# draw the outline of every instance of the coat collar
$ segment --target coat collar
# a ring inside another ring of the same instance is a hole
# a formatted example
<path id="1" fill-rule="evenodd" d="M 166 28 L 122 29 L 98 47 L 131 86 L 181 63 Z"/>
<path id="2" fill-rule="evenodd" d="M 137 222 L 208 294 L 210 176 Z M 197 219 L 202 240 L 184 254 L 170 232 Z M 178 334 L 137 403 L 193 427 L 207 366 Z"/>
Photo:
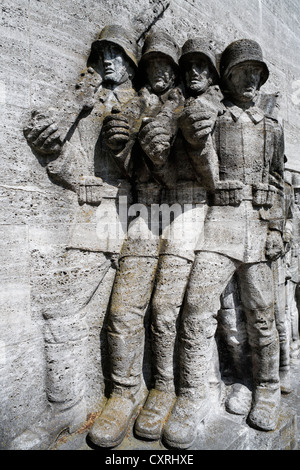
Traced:
<path id="1" fill-rule="evenodd" d="M 159 102 L 163 104 L 165 104 L 168 100 L 171 93 L 173 92 L 174 88 L 172 88 L 168 90 L 164 93 L 159 95 L 155 94 L 150 87 L 151 86 L 145 85 L 140 91 L 140 95 L 144 97 L 146 99 L 151 100 L 151 98 L 153 98 Z"/>
<path id="2" fill-rule="evenodd" d="M 98 93 L 99 99 L 100 102 L 105 103 L 110 100 L 113 99 L 117 101 L 118 103 L 123 104 L 127 102 L 131 99 L 135 97 L 136 93 L 134 89 L 132 88 L 118 88 L 118 87 L 113 90 L 102 87 L 99 91 Z"/>
<path id="3" fill-rule="evenodd" d="M 225 101 L 224 103 L 226 107 L 226 109 L 231 115 L 232 119 L 236 122 L 238 121 L 241 116 L 244 112 L 248 115 L 254 124 L 258 124 L 259 123 L 263 120 L 265 116 L 263 111 L 259 108 L 256 106 L 254 106 L 250 108 L 245 111 L 232 103 L 229 101 Z"/>

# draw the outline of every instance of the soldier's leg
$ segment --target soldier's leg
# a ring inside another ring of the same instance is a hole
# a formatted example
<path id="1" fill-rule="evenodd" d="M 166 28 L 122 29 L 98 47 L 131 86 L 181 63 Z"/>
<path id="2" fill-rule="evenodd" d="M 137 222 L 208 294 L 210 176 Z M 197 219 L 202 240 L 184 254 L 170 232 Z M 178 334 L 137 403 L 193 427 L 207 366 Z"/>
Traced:
<path id="1" fill-rule="evenodd" d="M 158 254 L 159 238 L 153 236 L 142 220 L 137 220 L 123 246 L 115 281 L 112 292 L 107 325 L 108 344 L 111 370 L 112 394 L 99 418 L 95 422 L 89 436 L 93 443 L 102 447 L 114 447 L 121 443 L 125 435 L 130 420 L 140 399 L 140 394 L 142 383 L 142 367 L 143 363 L 145 334 L 144 329 L 144 318 L 151 298 L 156 268 L 158 261 Z"/>
<path id="2" fill-rule="evenodd" d="M 218 330 L 220 337 L 224 344 L 227 360 L 227 366 L 233 385 L 225 404 L 227 411 L 234 414 L 247 416 L 250 410 L 252 398 L 252 387 L 250 371 L 251 367 L 249 355 L 249 348 L 245 314 L 242 308 L 237 277 L 233 276 L 221 297 L 221 308 L 218 313 Z"/>
<path id="3" fill-rule="evenodd" d="M 299 357 L 300 346 L 299 327 L 300 303 L 300 285 L 290 282 L 293 286 L 293 290 L 291 298 L 290 320 L 291 326 L 291 357 L 295 358 Z"/>
<path id="4" fill-rule="evenodd" d="M 171 255 L 164 255 L 160 257 L 156 279 L 156 284 L 152 301 L 151 334 L 151 344 L 153 357 L 154 373 L 154 387 L 150 392 L 147 400 L 139 416 L 135 426 L 136 433 L 141 437 L 149 439 L 158 440 L 161 436 L 162 429 L 166 419 L 174 403 L 175 397 L 174 371 L 176 358 L 174 357 L 176 345 L 177 323 L 192 265 L 190 260 Z"/>
<path id="5" fill-rule="evenodd" d="M 200 252 L 196 256 L 189 281 L 183 310 L 183 314 L 179 332 L 180 337 L 179 362 L 180 373 L 179 394 L 170 416 L 165 427 L 163 436 L 169 446 L 181 448 L 188 448 L 195 439 L 197 434 L 197 425 L 206 417 L 211 406 L 209 399 L 209 367 L 214 350 L 214 337 L 217 325 L 217 313 L 220 307 L 220 296 L 239 264 L 225 256 L 216 253 Z"/>
<path id="6" fill-rule="evenodd" d="M 88 315 L 96 313 L 96 305 L 101 299 L 101 281 L 110 268 L 110 263 L 103 254 L 78 250 L 68 250 L 62 252 L 62 256 L 58 259 L 53 257 L 51 268 L 47 273 L 47 280 L 43 280 L 49 289 L 44 291 L 43 315 L 44 321 L 43 325 L 45 349 L 45 389 L 48 401 L 48 406 L 38 421 L 11 443 L 11 449 L 34 450 L 46 450 L 51 447 L 60 433 L 64 430 L 75 432 L 85 423 L 87 416 L 87 389 L 86 385 L 87 381 L 86 373 L 88 357 L 88 346 L 89 332 Z"/>
<path id="7" fill-rule="evenodd" d="M 229 356 L 228 361 L 230 368 L 230 373 L 239 383 L 247 383 L 248 381 L 246 363 L 247 365 L 248 347 L 248 341 L 246 327 L 246 321 L 240 298 L 239 286 L 235 275 L 229 283 L 221 297 L 221 308 L 218 313 L 218 319 L 220 335 L 224 342 Z"/>
<path id="8" fill-rule="evenodd" d="M 175 395 L 174 376 L 174 364 L 176 360 L 174 356 L 176 340 L 178 315 L 181 309 L 187 285 L 195 255 L 195 248 L 203 228 L 205 209 L 204 204 L 177 204 L 172 206 L 174 213 L 174 220 L 170 223 L 170 214 L 162 214 L 162 232 L 160 250 L 159 266 L 156 278 L 156 284 L 152 302 L 151 341 L 153 356 L 155 386 L 150 392 L 147 401 L 137 421 L 135 429 L 138 435 L 152 439 L 159 439 L 165 422 L 174 402 Z M 168 215 L 167 220 L 163 215 Z M 178 197 L 180 191 L 176 191 Z"/>
<path id="9" fill-rule="evenodd" d="M 273 263 L 274 291 L 274 298 L 275 302 L 274 307 L 275 321 L 279 336 L 280 356 L 280 363 L 279 368 L 281 388 L 282 393 L 291 393 L 292 389 L 290 373 L 290 341 L 289 328 L 286 307 L 286 288 L 285 283 L 284 260 L 280 259 Z"/>
<path id="10" fill-rule="evenodd" d="M 267 263 L 261 263 L 242 266 L 239 270 L 238 274 L 241 287 L 241 295 L 243 304 L 247 317 L 247 326 L 252 355 L 254 388 L 253 395 L 252 409 L 249 416 L 249 421 L 251 425 L 262 430 L 267 431 L 274 430 L 277 426 L 280 403 L 279 352 L 279 345 L 278 332 L 276 327 L 274 311 L 274 295 L 272 269 Z"/>

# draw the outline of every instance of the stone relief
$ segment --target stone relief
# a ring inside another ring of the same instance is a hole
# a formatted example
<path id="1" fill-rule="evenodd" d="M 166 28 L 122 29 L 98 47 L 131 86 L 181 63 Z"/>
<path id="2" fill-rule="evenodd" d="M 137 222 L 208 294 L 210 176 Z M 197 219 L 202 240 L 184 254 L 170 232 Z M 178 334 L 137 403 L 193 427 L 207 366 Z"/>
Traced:
<path id="1" fill-rule="evenodd" d="M 111 25 L 104 28 L 93 45 L 87 66 L 76 85 L 76 102 L 66 116 L 60 108 L 34 112 L 24 134 L 33 151 L 45 160 L 49 178 L 78 195 L 77 227 L 73 232 L 68 250 L 87 251 L 95 258 L 103 252 L 116 272 L 108 308 L 106 330 L 108 347 L 110 388 L 106 404 L 89 431 L 89 439 L 95 446 L 113 448 L 122 443 L 132 419 L 137 414 L 133 431 L 139 439 L 160 440 L 169 448 L 190 449 L 197 438 L 198 426 L 213 412 L 218 413 L 223 405 L 229 413 L 241 416 L 250 427 L 266 432 L 277 428 L 282 393 L 290 393 L 290 355 L 299 353 L 299 233 L 299 184 L 286 182 L 283 129 L 272 112 L 274 96 L 267 98 L 260 91 L 270 75 L 260 47 L 255 41 L 243 39 L 230 44 L 222 53 L 219 65 L 213 47 L 204 38 L 191 38 L 181 47 L 164 31 L 150 31 L 140 51 L 132 33 L 119 26 Z M 49 410 L 40 422 L 12 441 L 11 449 L 48 449 L 63 429 L 75 432 L 87 419 L 84 401 L 84 364 L 88 326 L 84 315 L 45 315 L 45 341 Z M 150 332 L 152 376 L 147 388 L 143 376 L 146 326 Z M 109 214 L 108 222 L 118 231 L 99 232 L 104 212 Z M 130 209 L 123 220 L 120 214 L 120 204 L 124 196 Z M 70 361 L 67 375 L 64 366 L 69 355 L 82 358 L 82 364 Z"/>

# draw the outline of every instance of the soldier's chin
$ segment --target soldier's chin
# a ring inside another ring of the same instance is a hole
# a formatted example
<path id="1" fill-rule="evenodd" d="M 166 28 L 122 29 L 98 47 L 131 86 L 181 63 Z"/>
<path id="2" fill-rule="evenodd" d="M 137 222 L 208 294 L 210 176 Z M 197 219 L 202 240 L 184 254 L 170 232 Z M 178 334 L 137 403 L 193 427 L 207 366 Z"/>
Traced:
<path id="1" fill-rule="evenodd" d="M 240 97 L 242 101 L 253 101 L 256 96 L 256 90 L 247 90 L 242 93 Z"/>
<path id="2" fill-rule="evenodd" d="M 119 81 L 118 77 L 116 76 L 115 72 L 107 72 L 109 73 L 105 73 L 104 76 L 103 81 L 109 83 L 118 83 Z"/>
<path id="3" fill-rule="evenodd" d="M 161 80 L 160 80 L 156 82 L 155 83 L 152 88 L 155 93 L 161 93 L 167 90 L 168 89 L 168 85 L 165 81 Z"/>
<path id="4" fill-rule="evenodd" d="M 207 87 L 208 89 L 207 82 L 196 81 L 192 81 L 189 85 L 189 91 L 193 94 L 200 94 L 206 91 Z"/>

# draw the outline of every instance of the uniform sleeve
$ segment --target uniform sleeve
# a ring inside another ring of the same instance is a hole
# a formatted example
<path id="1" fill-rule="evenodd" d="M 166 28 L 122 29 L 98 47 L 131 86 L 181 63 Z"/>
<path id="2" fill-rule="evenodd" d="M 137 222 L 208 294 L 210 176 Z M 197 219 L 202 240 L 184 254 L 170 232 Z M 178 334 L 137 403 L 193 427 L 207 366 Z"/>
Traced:
<path id="1" fill-rule="evenodd" d="M 274 129 L 273 152 L 273 157 L 270 163 L 269 184 L 275 189 L 273 206 L 270 211 L 270 219 L 269 226 L 270 230 L 276 230 L 282 233 L 284 232 L 285 222 L 285 211 L 284 188 L 284 165 L 285 161 L 284 148 L 284 134 L 282 126 L 276 121 L 274 121 Z"/>
<path id="2" fill-rule="evenodd" d="M 274 139 L 273 143 L 274 147 L 273 156 L 270 167 L 270 172 L 271 182 L 273 178 L 280 184 L 283 185 L 284 173 L 285 156 L 284 133 L 282 126 L 278 122 L 274 121 Z"/>

